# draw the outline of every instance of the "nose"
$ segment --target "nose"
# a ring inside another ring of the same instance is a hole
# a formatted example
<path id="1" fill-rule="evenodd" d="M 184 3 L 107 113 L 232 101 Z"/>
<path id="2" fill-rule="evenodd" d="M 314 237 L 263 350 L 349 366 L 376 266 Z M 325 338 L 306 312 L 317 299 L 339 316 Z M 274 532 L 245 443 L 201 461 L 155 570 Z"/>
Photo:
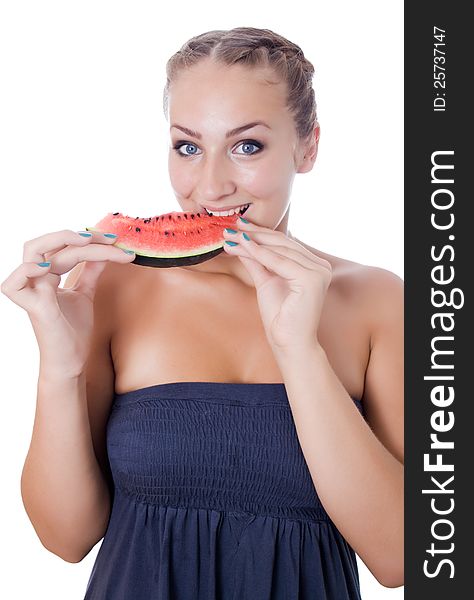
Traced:
<path id="1" fill-rule="evenodd" d="M 232 176 L 232 169 L 226 160 L 220 157 L 208 155 L 202 162 L 196 174 L 197 179 L 195 188 L 196 194 L 196 200 L 203 204 L 207 202 L 213 204 L 221 198 L 233 194 L 236 190 L 236 186 Z"/>

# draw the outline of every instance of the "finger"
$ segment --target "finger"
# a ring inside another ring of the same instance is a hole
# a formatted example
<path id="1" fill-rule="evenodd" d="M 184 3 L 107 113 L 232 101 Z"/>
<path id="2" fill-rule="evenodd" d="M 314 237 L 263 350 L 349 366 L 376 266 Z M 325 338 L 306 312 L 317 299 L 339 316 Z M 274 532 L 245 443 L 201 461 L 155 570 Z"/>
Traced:
<path id="1" fill-rule="evenodd" d="M 244 250 L 247 250 L 250 256 L 258 258 L 259 254 L 258 249 L 263 247 L 267 247 L 282 257 L 286 257 L 298 264 L 309 269 L 315 268 L 318 263 L 307 256 L 300 251 L 290 246 L 282 245 L 277 245 L 278 240 L 282 240 L 280 236 L 276 237 L 271 235 L 267 236 L 271 243 L 260 241 L 264 238 L 266 234 L 261 234 L 253 233 L 249 240 L 246 240 L 243 235 L 227 234 L 228 239 L 232 237 L 232 241 L 236 241 Z M 238 246 L 229 246 L 234 249 L 234 253 L 239 254 Z M 254 238 L 260 238 L 256 242 Z M 228 244 L 223 245 L 228 247 Z"/>
<path id="2" fill-rule="evenodd" d="M 247 233 L 255 242 L 268 245 L 284 245 L 297 250 L 303 255 L 313 262 L 330 268 L 330 263 L 321 257 L 311 251 L 298 241 L 282 232 L 273 230 L 250 223 L 241 225 L 238 219 L 235 227 L 239 234 Z M 235 238 L 235 241 L 240 241 L 241 235 L 231 234 L 224 230 L 224 237 L 229 240 Z"/>
<path id="3" fill-rule="evenodd" d="M 235 228 L 244 231 L 249 232 L 253 232 L 268 233 L 278 235 L 283 235 L 289 239 L 291 239 L 282 232 L 274 229 L 256 224 L 239 216 L 235 223 Z"/>
<path id="4" fill-rule="evenodd" d="M 313 263 L 330 266 L 326 260 L 316 255 L 294 239 L 289 237 L 281 231 L 276 231 L 257 225 L 250 225 L 255 228 L 252 232 L 249 228 L 245 231 L 241 230 L 239 225 L 236 225 L 237 229 L 237 234 L 228 233 L 224 228 L 224 238 L 235 241 L 240 243 L 244 243 L 243 233 L 246 233 L 255 242 L 259 244 L 285 246 L 293 249 Z M 296 256 L 294 253 L 292 256 Z"/>
<path id="5" fill-rule="evenodd" d="M 304 281 L 308 281 L 308 275 L 311 275 L 310 279 L 316 281 L 321 281 L 321 274 L 324 281 L 329 281 L 331 272 L 323 266 L 312 263 L 310 267 L 302 265 L 288 256 L 286 247 L 270 247 L 255 245 L 250 251 L 250 242 L 247 242 L 245 249 L 239 248 L 240 245 L 230 247 L 228 252 L 235 255 L 239 255 L 243 252 L 258 260 L 266 269 L 290 281 L 296 282 L 298 286 Z M 260 277 L 256 282 L 258 287 L 262 281 Z M 320 277 L 313 277 L 317 271 Z"/>
<path id="6" fill-rule="evenodd" d="M 86 246 L 92 242 L 113 245 L 118 238 L 111 238 L 96 232 L 76 232 L 68 229 L 45 234 L 33 239 L 29 240 L 24 244 L 23 257 L 23 262 L 41 262 L 48 259 L 46 255 L 51 255 L 69 245 L 81 247 Z M 83 236 L 79 233 L 91 234 L 92 235 Z"/>
<path id="7" fill-rule="evenodd" d="M 37 296 L 33 288 L 29 285 L 30 282 L 39 280 L 39 278 L 44 277 L 49 273 L 50 267 L 41 267 L 34 263 L 22 263 L 17 267 L 1 285 L 1 292 L 16 304 L 29 311 L 37 302 Z"/>
<path id="8" fill-rule="evenodd" d="M 86 261 L 84 264 L 79 276 L 72 288 L 75 291 L 81 292 L 92 300 L 94 297 L 97 286 L 97 283 L 108 261 L 98 261 L 92 262 Z"/>
<path id="9" fill-rule="evenodd" d="M 256 288 L 262 287 L 268 280 L 273 278 L 275 276 L 256 260 L 247 256 L 238 255 L 239 260 L 243 263 L 250 275 Z"/>
<path id="10" fill-rule="evenodd" d="M 80 262 L 87 261 L 95 262 L 98 261 L 112 261 L 122 263 L 130 263 L 135 257 L 135 253 L 128 254 L 121 248 L 112 244 L 111 248 L 101 243 L 94 243 L 83 247 L 69 246 L 57 252 L 50 257 L 51 263 L 51 273 L 57 274 L 61 275 L 69 271 Z"/>

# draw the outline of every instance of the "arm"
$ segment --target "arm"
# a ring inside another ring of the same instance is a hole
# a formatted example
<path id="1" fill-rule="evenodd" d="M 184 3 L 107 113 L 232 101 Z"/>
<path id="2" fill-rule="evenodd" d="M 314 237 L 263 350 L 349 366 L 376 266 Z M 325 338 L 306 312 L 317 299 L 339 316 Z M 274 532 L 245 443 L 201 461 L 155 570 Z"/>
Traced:
<path id="1" fill-rule="evenodd" d="M 368 422 L 364 420 L 332 368 L 324 351 L 317 341 L 298 355 L 277 356 L 285 383 L 301 447 L 321 502 L 338 529 L 381 584 L 387 587 L 403 586 L 404 558 L 404 521 L 403 414 L 403 283 L 397 276 L 384 270 L 370 269 L 363 286 L 368 292 L 367 315 L 370 315 L 371 345 L 363 402 Z"/>
<path id="2" fill-rule="evenodd" d="M 96 323 L 87 369 L 77 377 L 69 378 L 49 377 L 47 365 L 41 365 L 38 382 L 36 411 L 31 442 L 21 476 L 21 491 L 24 507 L 43 546 L 68 562 L 77 563 L 102 538 L 107 527 L 110 511 L 110 496 L 105 472 L 103 420 L 98 418 L 99 407 L 108 405 L 113 394 L 114 374 L 109 351 L 107 318 L 107 295 L 99 287 L 95 296 Z M 80 268 L 80 264 L 70 272 L 64 287 L 71 287 Z"/>
<path id="3" fill-rule="evenodd" d="M 24 507 L 42 544 L 50 551 L 68 562 L 77 563 L 84 557 L 83 548 L 87 548 L 102 535 L 106 528 L 110 510 L 109 491 L 94 453 L 87 411 L 85 374 L 73 379 L 51 380 L 39 373 L 37 404 L 31 443 L 23 469 L 21 480 L 21 490 Z"/>

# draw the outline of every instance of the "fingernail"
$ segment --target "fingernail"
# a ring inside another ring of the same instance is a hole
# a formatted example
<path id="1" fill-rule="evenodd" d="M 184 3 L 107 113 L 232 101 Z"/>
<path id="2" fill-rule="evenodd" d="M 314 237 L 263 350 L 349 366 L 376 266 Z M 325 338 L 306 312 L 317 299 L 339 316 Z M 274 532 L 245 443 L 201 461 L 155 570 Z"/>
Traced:
<path id="1" fill-rule="evenodd" d="M 239 244 L 237 242 L 229 241 L 225 240 L 227 241 L 224 242 L 230 246 L 235 246 Z"/>
<path id="2" fill-rule="evenodd" d="M 227 228 L 224 230 L 228 233 L 232 234 L 236 234 L 237 232 L 236 230 L 229 228 Z"/>
<path id="3" fill-rule="evenodd" d="M 123 249 L 122 249 L 125 253 L 130 254 L 134 254 L 134 251 L 133 250 Z"/>
<path id="4" fill-rule="evenodd" d="M 250 239 L 250 238 L 244 231 L 243 235 L 244 239 L 246 239 L 248 242 Z"/>
<path id="5" fill-rule="evenodd" d="M 42 263 L 37 263 L 38 266 L 43 267 L 49 267 L 51 263 L 52 262 L 40 262 Z"/>
<path id="6" fill-rule="evenodd" d="M 84 237 L 91 237 L 92 235 L 92 233 L 86 232 L 78 232 L 79 234 L 80 235 Z"/>
<path id="7" fill-rule="evenodd" d="M 245 223 L 249 223 L 250 222 L 241 216 L 239 216 L 240 220 Z"/>
<path id="8" fill-rule="evenodd" d="M 117 236 L 116 234 L 110 233 L 105 233 L 103 234 L 105 237 L 112 238 L 116 238 Z"/>

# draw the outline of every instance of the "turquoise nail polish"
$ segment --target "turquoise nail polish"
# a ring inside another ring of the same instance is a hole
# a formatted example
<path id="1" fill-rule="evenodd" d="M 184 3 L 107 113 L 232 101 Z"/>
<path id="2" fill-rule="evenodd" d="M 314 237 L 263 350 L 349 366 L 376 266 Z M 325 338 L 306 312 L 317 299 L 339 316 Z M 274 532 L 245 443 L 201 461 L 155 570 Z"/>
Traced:
<path id="1" fill-rule="evenodd" d="M 117 236 L 116 234 L 110 233 L 104 233 L 104 236 L 110 238 L 116 238 Z"/>
<path id="2" fill-rule="evenodd" d="M 239 244 L 237 242 L 229 241 L 225 240 L 227 241 L 224 242 L 230 246 L 235 246 Z"/>
<path id="3" fill-rule="evenodd" d="M 84 237 L 91 237 L 92 235 L 91 233 L 85 232 L 79 232 L 79 236 L 80 235 Z"/>
<path id="4" fill-rule="evenodd" d="M 235 234 L 238 232 L 235 230 L 230 228 L 226 228 L 225 231 L 228 233 Z"/>
<path id="5" fill-rule="evenodd" d="M 243 235 L 244 239 L 249 240 L 250 240 L 250 238 L 244 231 Z"/>
<path id="6" fill-rule="evenodd" d="M 123 249 L 122 249 L 125 253 L 130 254 L 134 254 L 134 251 L 133 250 Z"/>
<path id="7" fill-rule="evenodd" d="M 245 223 L 249 223 L 250 222 L 241 216 L 239 216 L 240 220 Z"/>
<path id="8" fill-rule="evenodd" d="M 51 263 L 52 262 L 40 262 L 42 263 L 37 263 L 38 266 L 43 267 L 49 267 Z"/>

